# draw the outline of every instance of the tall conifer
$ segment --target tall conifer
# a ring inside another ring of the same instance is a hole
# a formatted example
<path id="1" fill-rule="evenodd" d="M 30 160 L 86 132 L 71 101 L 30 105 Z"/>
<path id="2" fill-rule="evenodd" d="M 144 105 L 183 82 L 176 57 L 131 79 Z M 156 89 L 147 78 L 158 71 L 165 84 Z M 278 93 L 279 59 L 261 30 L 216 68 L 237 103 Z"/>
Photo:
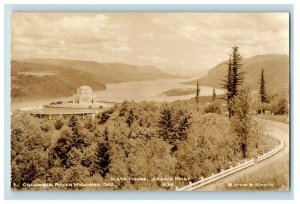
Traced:
<path id="1" fill-rule="evenodd" d="M 196 99 L 196 103 L 200 102 L 199 101 L 200 92 L 199 81 L 197 80 L 196 90 L 196 94 L 195 99 Z"/>
<path id="2" fill-rule="evenodd" d="M 264 69 L 261 69 L 260 80 L 259 82 L 260 86 L 260 93 L 259 91 L 260 95 L 261 109 L 261 113 L 263 113 L 266 111 L 263 108 L 263 104 L 266 103 L 268 103 L 268 98 L 266 93 L 265 82 L 266 84 L 264 73 Z"/>
<path id="3" fill-rule="evenodd" d="M 234 112 L 232 108 L 232 101 L 234 97 L 238 94 L 238 88 L 243 82 L 245 73 L 241 70 L 242 66 L 241 61 L 242 61 L 242 57 L 239 52 L 237 46 L 233 46 L 235 47 L 232 47 L 232 53 L 229 60 L 227 64 L 228 66 L 227 71 L 227 75 L 225 76 L 225 80 L 223 80 L 223 88 L 227 90 L 226 96 L 229 119 L 230 118 L 234 115 Z"/>

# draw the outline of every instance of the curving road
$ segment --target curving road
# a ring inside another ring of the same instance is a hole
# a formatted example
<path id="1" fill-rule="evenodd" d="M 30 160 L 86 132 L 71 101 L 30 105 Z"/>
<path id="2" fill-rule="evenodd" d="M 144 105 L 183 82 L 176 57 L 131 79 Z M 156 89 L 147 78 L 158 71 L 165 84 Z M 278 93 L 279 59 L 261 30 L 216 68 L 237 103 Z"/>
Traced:
<path id="1" fill-rule="evenodd" d="M 284 162 L 287 161 L 288 163 L 289 159 L 289 125 L 277 122 L 257 118 L 256 120 L 260 122 L 259 123 L 263 125 L 264 132 L 265 131 L 267 131 L 279 137 L 283 140 L 283 149 L 279 152 L 273 156 L 265 160 L 258 163 L 256 163 L 252 166 L 246 169 L 229 176 L 207 185 L 199 188 L 200 189 L 196 189 L 196 191 L 208 191 L 221 190 L 230 183 L 234 183 L 236 180 L 240 178 L 248 175 L 259 174 L 263 173 L 265 168 L 278 166 L 280 169 L 280 165 Z"/>

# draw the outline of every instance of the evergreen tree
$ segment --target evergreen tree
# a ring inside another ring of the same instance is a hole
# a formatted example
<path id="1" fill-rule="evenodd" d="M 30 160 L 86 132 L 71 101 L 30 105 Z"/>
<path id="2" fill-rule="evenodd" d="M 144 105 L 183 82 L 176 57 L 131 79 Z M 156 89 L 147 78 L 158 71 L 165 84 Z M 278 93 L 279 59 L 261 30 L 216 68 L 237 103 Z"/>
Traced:
<path id="1" fill-rule="evenodd" d="M 54 125 L 56 130 L 60 130 L 63 126 L 64 124 L 62 118 L 58 118 L 58 120 L 57 118 Z"/>
<path id="2" fill-rule="evenodd" d="M 200 102 L 199 101 L 200 92 L 199 81 L 197 80 L 196 90 L 196 94 L 195 99 L 196 99 L 196 103 Z"/>
<path id="3" fill-rule="evenodd" d="M 170 142 L 168 143 L 173 143 L 174 141 L 174 137 L 176 137 L 175 135 L 173 118 L 171 109 L 167 106 L 164 106 L 160 113 L 160 118 L 158 122 L 158 133 L 164 140 Z"/>
<path id="4" fill-rule="evenodd" d="M 232 49 L 232 74 L 231 89 L 233 97 L 237 95 L 238 90 L 238 86 L 241 85 L 242 85 L 244 78 L 244 74 L 246 73 L 241 71 L 242 66 L 241 61 L 242 61 L 242 57 L 239 52 L 237 46 L 234 46 Z"/>
<path id="5" fill-rule="evenodd" d="M 233 130 L 238 137 L 239 139 L 240 147 L 243 157 L 246 158 L 247 148 L 248 139 L 251 127 L 251 119 L 249 114 L 250 108 L 250 101 L 249 90 L 242 87 L 241 88 L 240 86 L 238 95 L 232 100 L 232 106 L 234 113 L 234 114 L 231 119 L 231 126 Z"/>
<path id="6" fill-rule="evenodd" d="M 91 116 L 87 116 L 85 119 L 84 124 L 84 128 L 89 129 L 87 130 L 93 131 L 94 127 L 95 129 L 94 118 Z"/>
<path id="7" fill-rule="evenodd" d="M 77 128 L 78 119 L 77 118 L 75 115 L 72 115 L 69 120 L 68 125 L 72 130 L 73 132 L 77 132 L 78 131 Z"/>
<path id="8" fill-rule="evenodd" d="M 132 123 L 134 122 L 135 116 L 132 109 L 129 111 L 129 112 L 126 122 L 129 128 L 130 126 L 131 128 Z"/>
<path id="9" fill-rule="evenodd" d="M 109 151 L 107 143 L 103 143 L 99 145 L 97 151 L 98 160 L 97 164 L 99 168 L 101 176 L 103 177 L 107 176 L 106 175 L 109 171 Z"/>
<path id="10" fill-rule="evenodd" d="M 121 110 L 120 108 L 119 115 L 120 117 L 125 116 L 125 115 L 128 110 L 129 102 L 125 100 L 121 105 Z"/>
<path id="11" fill-rule="evenodd" d="M 109 142 L 108 141 L 109 132 L 107 127 L 106 126 L 104 130 L 103 137 L 105 142 Z"/>
<path id="12" fill-rule="evenodd" d="M 268 103 L 268 98 L 266 92 L 265 84 L 266 82 L 265 83 L 264 69 L 261 69 L 260 82 L 259 81 L 260 87 L 260 95 L 261 109 L 261 113 L 265 113 L 265 109 L 264 111 L 263 106 L 264 103 Z"/>
<path id="13" fill-rule="evenodd" d="M 178 139 L 182 141 L 186 139 L 187 137 L 187 130 L 189 127 L 189 119 L 190 119 L 189 115 L 185 114 L 184 114 L 179 118 L 177 132 L 177 138 L 175 139 Z"/>
<path id="14" fill-rule="evenodd" d="M 68 125 L 71 128 L 72 132 L 72 141 L 71 141 L 73 146 L 77 148 L 78 148 L 85 145 L 85 137 L 82 133 L 82 121 L 78 122 L 78 118 L 74 115 L 72 115 L 69 120 Z"/>
<path id="15" fill-rule="evenodd" d="M 232 84 L 232 79 L 233 75 L 232 68 L 232 64 L 231 55 L 230 58 L 227 64 L 228 66 L 227 71 L 227 75 L 225 76 L 225 80 L 223 80 L 224 83 L 222 84 L 224 89 L 226 89 L 226 93 L 227 107 L 228 112 L 229 116 L 229 118 L 233 115 L 233 111 L 230 102 L 233 97 Z"/>
<path id="16" fill-rule="evenodd" d="M 227 64 L 228 65 L 226 78 L 225 78 L 223 86 L 227 91 L 227 98 L 231 98 L 232 94 L 232 75 L 233 77 L 232 70 L 232 62 L 231 55 L 230 57 Z"/>
<path id="17" fill-rule="evenodd" d="M 109 134 L 108 128 L 106 127 L 103 133 L 103 142 L 99 143 L 96 150 L 96 160 L 94 165 L 95 165 L 93 169 L 97 172 L 98 171 L 102 177 L 105 177 L 108 172 L 109 174 L 109 166 L 110 162 L 108 138 Z"/>
<path id="18" fill-rule="evenodd" d="M 68 153 L 72 148 L 73 145 L 72 132 L 67 128 L 63 129 L 62 130 L 60 136 L 56 142 L 54 149 L 53 149 L 54 151 L 60 159 L 63 167 L 67 167 L 68 161 Z"/>
<path id="19" fill-rule="evenodd" d="M 215 101 L 216 97 L 216 95 L 215 88 L 213 88 L 212 101 Z"/>
<path id="20" fill-rule="evenodd" d="M 235 47 L 232 47 L 232 53 L 229 60 L 228 65 L 227 74 L 225 80 L 223 80 L 223 86 L 227 91 L 227 103 L 229 118 L 231 118 L 234 114 L 234 112 L 232 108 L 232 102 L 233 98 L 237 95 L 238 90 L 238 86 L 242 85 L 244 79 L 244 75 L 245 73 L 241 71 L 242 66 L 241 61 L 242 61 L 242 57 L 239 52 L 237 46 L 233 46 Z"/>
<path id="21" fill-rule="evenodd" d="M 103 111 L 100 115 L 98 115 L 99 120 L 98 124 L 105 124 L 106 122 L 110 117 L 113 112 L 113 110 L 105 110 L 107 111 Z"/>

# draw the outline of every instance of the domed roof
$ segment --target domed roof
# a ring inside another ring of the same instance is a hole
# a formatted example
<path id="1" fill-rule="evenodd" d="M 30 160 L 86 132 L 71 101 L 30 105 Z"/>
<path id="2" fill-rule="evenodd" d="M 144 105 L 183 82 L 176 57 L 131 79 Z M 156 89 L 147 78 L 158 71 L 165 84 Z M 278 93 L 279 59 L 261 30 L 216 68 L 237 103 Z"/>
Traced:
<path id="1" fill-rule="evenodd" d="M 88 90 L 92 90 L 92 88 L 88 86 L 85 85 L 80 87 L 77 89 L 83 90 L 81 89 Z"/>

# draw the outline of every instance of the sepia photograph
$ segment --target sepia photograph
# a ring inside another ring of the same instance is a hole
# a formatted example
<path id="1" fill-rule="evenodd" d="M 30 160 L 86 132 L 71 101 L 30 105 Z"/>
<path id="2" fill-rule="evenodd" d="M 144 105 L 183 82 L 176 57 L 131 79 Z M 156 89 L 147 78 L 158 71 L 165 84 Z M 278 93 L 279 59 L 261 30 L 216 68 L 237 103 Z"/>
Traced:
<path id="1" fill-rule="evenodd" d="M 289 12 L 84 12 L 12 12 L 10 18 L 10 83 L 11 91 L 10 140 L 11 190 L 16 191 L 215 191 L 289 191 L 290 187 L 290 119 L 290 39 Z"/>

